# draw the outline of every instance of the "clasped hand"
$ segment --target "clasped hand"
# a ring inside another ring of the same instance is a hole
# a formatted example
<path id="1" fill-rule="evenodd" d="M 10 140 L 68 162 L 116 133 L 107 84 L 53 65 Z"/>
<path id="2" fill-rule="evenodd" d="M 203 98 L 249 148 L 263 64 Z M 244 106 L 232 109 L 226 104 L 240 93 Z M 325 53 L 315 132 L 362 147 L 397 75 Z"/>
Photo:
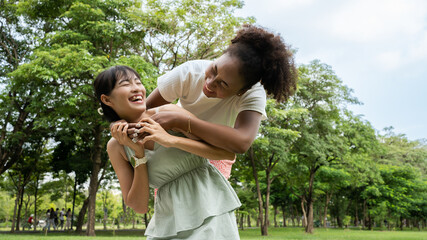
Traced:
<path id="1" fill-rule="evenodd" d="M 122 120 L 112 123 L 110 129 L 112 136 L 122 145 L 126 145 L 134 150 L 137 148 L 144 148 L 144 145 L 149 141 L 153 141 L 158 143 L 165 147 L 169 147 L 173 145 L 172 140 L 172 136 L 167 133 L 162 127 L 161 125 L 150 118 L 143 118 L 140 122 L 136 123 L 129 123 L 124 120 Z"/>

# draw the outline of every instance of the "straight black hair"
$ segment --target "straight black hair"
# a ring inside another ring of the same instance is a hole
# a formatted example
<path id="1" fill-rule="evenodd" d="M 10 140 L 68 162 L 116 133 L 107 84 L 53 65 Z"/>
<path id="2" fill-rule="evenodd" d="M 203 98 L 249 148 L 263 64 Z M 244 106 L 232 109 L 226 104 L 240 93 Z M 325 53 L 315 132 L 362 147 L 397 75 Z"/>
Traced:
<path id="1" fill-rule="evenodd" d="M 132 73 L 140 79 L 140 75 L 133 69 L 127 66 L 119 65 L 118 66 L 114 66 L 100 73 L 95 79 L 94 84 L 95 95 L 99 102 L 100 102 L 104 117 L 110 122 L 117 121 L 121 119 L 114 110 L 110 107 L 104 104 L 101 100 L 101 96 L 104 94 L 109 96 L 114 88 L 118 79 L 125 77 L 131 77 Z"/>

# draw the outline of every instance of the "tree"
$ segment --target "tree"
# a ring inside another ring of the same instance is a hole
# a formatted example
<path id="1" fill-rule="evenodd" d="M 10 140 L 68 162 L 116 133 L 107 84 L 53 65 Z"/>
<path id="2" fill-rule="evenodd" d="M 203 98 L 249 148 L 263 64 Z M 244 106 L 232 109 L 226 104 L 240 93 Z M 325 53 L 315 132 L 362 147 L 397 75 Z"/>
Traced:
<path id="1" fill-rule="evenodd" d="M 19 231 L 19 224 L 21 216 L 21 212 L 22 208 L 25 189 L 27 185 L 32 179 L 32 177 L 36 169 L 34 166 L 40 161 L 44 161 L 41 159 L 48 157 L 48 153 L 44 151 L 46 143 L 42 141 L 44 134 L 35 135 L 26 140 L 33 144 L 28 144 L 28 146 L 25 146 L 23 153 L 20 157 L 17 162 L 13 167 L 8 170 L 8 179 L 11 184 L 5 185 L 14 189 L 8 189 L 16 195 L 15 202 L 14 215 L 12 219 L 12 223 L 11 232 Z"/>
<path id="2" fill-rule="evenodd" d="M 379 137 L 383 150 L 379 158 L 378 168 L 383 183 L 377 186 L 380 193 L 376 201 L 382 203 L 387 212 L 386 216 L 391 224 L 391 219 L 399 219 L 396 224 L 402 229 L 404 220 L 408 221 L 413 220 L 417 221 L 425 216 L 425 204 L 421 204 L 425 199 L 425 189 L 426 191 L 425 177 L 427 162 L 427 149 L 425 144 L 423 144 L 423 140 L 409 141 L 404 134 L 394 134 L 391 128 L 385 128 L 385 135 L 380 135 Z"/>
<path id="3" fill-rule="evenodd" d="M 287 208 L 292 206 L 294 201 L 297 197 L 292 194 L 291 187 L 284 176 L 287 174 L 286 167 L 280 175 L 277 180 L 272 183 L 271 190 L 271 198 L 272 198 L 271 202 L 273 206 L 274 210 L 274 219 L 275 227 L 278 227 L 276 216 L 280 208 L 282 212 L 282 217 L 283 227 L 287 227 L 286 219 L 288 215 L 291 211 Z"/>
<path id="4" fill-rule="evenodd" d="M 253 18 L 241 18 L 233 15 L 235 10 L 243 7 L 243 1 L 239 0 L 188 0 L 182 1 L 166 0 L 162 1 L 148 0 L 141 1 L 146 14 L 147 27 L 145 30 L 146 35 L 143 44 L 142 53 L 147 61 L 151 63 L 160 70 L 169 70 L 188 60 L 199 59 L 211 59 L 219 56 L 228 44 L 234 35 L 235 28 L 245 23 L 254 22 Z"/>
<path id="5" fill-rule="evenodd" d="M 308 210 L 307 218 L 306 232 L 313 233 L 313 203 L 315 199 L 314 192 L 314 182 L 317 171 L 322 167 L 341 162 L 348 149 L 342 136 L 342 133 L 338 127 L 342 118 L 342 109 L 345 104 L 359 102 L 351 96 L 351 90 L 342 84 L 342 81 L 335 75 L 330 66 L 321 63 L 316 60 L 307 65 L 301 65 L 299 68 L 299 87 L 297 92 L 293 99 L 296 107 L 303 108 L 308 110 L 308 114 L 302 118 L 301 122 L 297 127 L 301 137 L 297 139 L 292 148 L 292 152 L 298 160 L 292 162 L 289 166 L 291 171 L 298 171 L 305 175 L 307 185 L 303 186 L 300 197 L 303 203 L 305 202 Z"/>
<path id="6" fill-rule="evenodd" d="M 253 144 L 245 155 L 243 161 L 247 162 L 250 167 L 252 172 L 252 176 L 255 181 L 258 203 L 259 219 L 261 226 L 261 235 L 268 235 L 268 227 L 270 196 L 270 190 L 272 182 L 279 176 L 281 170 L 277 171 L 275 169 L 280 169 L 283 162 L 289 158 L 289 149 L 292 143 L 299 137 L 299 133 L 296 131 L 287 129 L 287 120 L 289 116 L 293 116 L 296 122 L 297 117 L 305 112 L 300 109 L 280 109 L 278 104 L 273 100 L 269 100 L 266 109 L 269 117 L 268 120 L 263 121 L 260 127 L 260 136 L 255 140 Z M 265 196 L 263 196 L 260 185 L 261 181 L 265 186 Z"/>
<path id="7" fill-rule="evenodd" d="M 350 174 L 343 169 L 339 169 L 332 167 L 326 166 L 319 169 L 318 174 L 316 178 L 316 186 L 320 192 L 317 194 L 324 197 L 323 214 L 321 218 L 321 222 L 323 222 L 323 227 L 327 228 L 326 227 L 326 221 L 328 213 L 328 206 L 331 201 L 333 196 L 343 189 L 347 187 L 350 183 Z M 339 205 L 338 209 L 342 209 L 344 207 Z M 337 201 L 334 201 L 334 204 L 338 206 Z M 343 194 L 339 194 L 340 198 Z"/>
<path id="8" fill-rule="evenodd" d="M 30 113 L 29 106 L 33 100 L 32 96 L 33 92 L 30 88 L 14 88 L 10 83 L 11 80 L 9 74 L 18 68 L 18 66 L 28 60 L 29 55 L 33 49 L 35 44 L 35 39 L 39 36 L 39 32 L 35 31 L 31 26 L 25 23 L 25 19 L 20 18 L 18 12 L 18 1 L 0 1 L 0 87 L 1 85 L 0 97 L 0 175 L 13 166 L 18 160 L 22 158 L 21 154 L 27 139 L 34 135 L 38 135 L 33 131 L 35 119 L 39 115 Z"/>
<path id="9" fill-rule="evenodd" d="M 89 223 L 87 231 L 87 235 L 94 235 L 95 209 L 96 194 L 99 184 L 98 174 L 106 162 L 101 156 L 107 139 L 104 131 L 106 123 L 99 117 L 94 116 L 97 106 L 91 85 L 94 77 L 98 73 L 106 67 L 116 64 L 125 63 L 130 65 L 140 72 L 144 78 L 154 70 L 140 58 L 130 57 L 125 57 L 129 50 L 125 47 L 130 44 L 137 44 L 143 39 L 143 32 L 138 30 L 137 21 L 138 14 L 134 1 L 93 1 L 86 4 L 78 1 L 68 3 L 67 5 L 48 1 L 22 1 L 20 6 L 22 13 L 33 21 L 40 21 L 56 32 L 47 35 L 40 41 L 41 45 L 34 51 L 30 62 L 22 65 L 11 74 L 16 85 L 22 88 L 28 86 L 37 91 L 31 103 L 33 110 L 43 114 L 37 120 L 39 125 L 50 125 L 55 129 L 62 129 L 73 130 L 84 140 L 91 150 L 89 155 L 92 165 L 89 187 L 88 205 L 89 209 Z M 85 139 L 82 134 L 88 132 L 91 136 Z M 49 11 L 53 8 L 59 11 Z M 44 8 L 44 12 L 38 11 Z M 147 84 L 148 89 L 151 84 Z"/>

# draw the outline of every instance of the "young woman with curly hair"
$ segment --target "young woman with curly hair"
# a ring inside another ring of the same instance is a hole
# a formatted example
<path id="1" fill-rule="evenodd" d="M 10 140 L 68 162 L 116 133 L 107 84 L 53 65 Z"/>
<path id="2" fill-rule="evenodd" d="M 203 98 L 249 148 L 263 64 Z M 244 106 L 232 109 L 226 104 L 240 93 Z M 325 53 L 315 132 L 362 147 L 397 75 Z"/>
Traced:
<path id="1" fill-rule="evenodd" d="M 164 112 L 155 114 L 151 117 L 166 129 L 179 129 L 186 131 L 210 144 L 235 153 L 242 153 L 246 152 L 254 140 L 258 131 L 261 120 L 267 117 L 265 112 L 266 98 L 266 92 L 279 101 L 286 101 L 296 91 L 297 71 L 294 65 L 293 55 L 288 46 L 285 45 L 281 37 L 262 28 L 251 25 L 244 25 L 237 33 L 229 46 L 219 58 L 213 61 L 203 60 L 189 61 L 172 70 L 159 78 L 157 87 L 150 95 L 147 100 L 147 107 L 151 108 L 172 102 L 179 98 L 178 104 L 196 116 L 194 118 L 182 113 Z M 211 161 L 228 179 L 234 161 Z"/>

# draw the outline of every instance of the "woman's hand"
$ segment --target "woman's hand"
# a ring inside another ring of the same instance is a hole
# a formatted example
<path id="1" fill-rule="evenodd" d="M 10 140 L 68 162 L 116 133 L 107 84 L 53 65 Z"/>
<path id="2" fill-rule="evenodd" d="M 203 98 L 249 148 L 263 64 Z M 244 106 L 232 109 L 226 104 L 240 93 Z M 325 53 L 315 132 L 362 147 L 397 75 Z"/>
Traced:
<path id="1" fill-rule="evenodd" d="M 127 132 L 127 122 L 124 120 L 120 120 L 110 124 L 110 130 L 112 137 L 116 139 L 120 145 L 125 145 L 125 140 L 121 133 L 126 129 Z"/>
<path id="2" fill-rule="evenodd" d="M 156 122 L 161 125 L 164 130 L 179 129 L 180 129 L 184 131 L 186 130 L 182 129 L 183 126 L 181 126 L 184 118 L 185 120 L 188 115 L 187 115 L 181 112 L 175 111 L 161 111 L 151 116 L 151 120 L 152 119 Z"/>
<path id="3" fill-rule="evenodd" d="M 122 120 L 120 120 L 111 125 L 110 129 L 112 137 L 116 139 L 120 145 L 128 146 L 129 147 L 133 150 L 135 151 L 135 156 L 140 158 L 144 156 L 144 145 L 145 144 L 140 141 L 133 141 L 128 135 L 128 129 L 129 125 L 126 121 Z"/>
<path id="4" fill-rule="evenodd" d="M 144 144 L 148 141 L 153 141 L 165 147 L 170 147 L 174 145 L 174 141 L 176 140 L 176 137 L 171 135 L 168 133 L 166 131 L 161 125 L 152 119 L 150 118 L 144 118 L 138 123 L 142 126 L 139 130 L 140 135 L 141 134 L 147 134 L 143 139 L 139 141 L 143 144 Z"/>

